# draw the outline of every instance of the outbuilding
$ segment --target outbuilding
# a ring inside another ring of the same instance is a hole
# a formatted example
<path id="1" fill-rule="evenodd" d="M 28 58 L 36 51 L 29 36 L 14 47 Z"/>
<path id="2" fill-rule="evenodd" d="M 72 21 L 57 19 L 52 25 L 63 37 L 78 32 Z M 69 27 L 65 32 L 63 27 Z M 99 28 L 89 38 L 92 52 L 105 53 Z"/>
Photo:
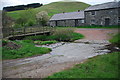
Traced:
<path id="1" fill-rule="evenodd" d="M 84 25 L 85 21 L 84 20 L 84 11 L 77 10 L 79 11 L 75 12 L 71 12 L 65 13 L 65 12 L 53 15 L 50 20 L 49 23 L 50 26 L 66 26 L 67 27 L 68 26 L 73 27 L 80 26 Z"/>

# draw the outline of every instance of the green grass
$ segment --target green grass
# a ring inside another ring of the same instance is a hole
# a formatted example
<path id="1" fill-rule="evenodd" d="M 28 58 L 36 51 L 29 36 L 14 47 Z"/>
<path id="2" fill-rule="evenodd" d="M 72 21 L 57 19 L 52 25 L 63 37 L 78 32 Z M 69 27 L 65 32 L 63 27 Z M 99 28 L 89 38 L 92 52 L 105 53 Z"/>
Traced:
<path id="1" fill-rule="evenodd" d="M 35 44 L 44 45 L 49 44 L 53 44 L 58 42 L 54 40 L 55 41 L 34 41 Z"/>
<path id="2" fill-rule="evenodd" d="M 12 50 L 14 49 L 10 49 L 4 46 L 2 49 L 2 58 L 5 59 L 15 59 L 20 58 L 31 57 L 32 56 L 45 54 L 50 52 L 52 50 L 50 48 L 40 47 L 34 47 L 36 46 L 32 43 L 24 41 L 13 41 L 16 43 L 22 46 L 21 48 L 14 50 L 16 49 Z"/>
<path id="3" fill-rule="evenodd" d="M 63 29 L 70 28 L 74 29 L 83 28 L 95 28 L 95 29 L 99 28 L 103 29 L 101 28 L 105 29 L 109 29 L 118 28 L 119 30 L 120 26 L 79 26 L 77 27 L 56 27 L 56 29 Z"/>
<path id="4" fill-rule="evenodd" d="M 79 26 L 76 28 L 120 28 L 120 26 L 116 26 L 118 25 L 114 26 Z"/>
<path id="5" fill-rule="evenodd" d="M 49 79 L 52 78 L 118 78 L 118 71 L 119 73 L 118 65 L 120 62 L 118 60 L 118 56 L 120 53 L 120 52 L 115 52 L 117 53 L 112 53 L 99 56 L 96 56 L 98 57 L 88 59 L 87 61 L 81 64 L 77 64 L 76 66 L 71 69 L 65 70 L 61 72 L 56 73 L 48 77 Z"/>
<path id="6" fill-rule="evenodd" d="M 41 7 L 33 9 L 34 14 L 35 14 L 41 11 L 45 11 L 49 13 L 48 14 L 50 17 L 54 15 L 55 14 L 65 12 L 73 12 L 79 10 L 83 10 L 89 6 L 91 6 L 87 4 L 82 2 L 52 2 L 54 3 L 47 4 Z M 16 11 L 8 12 L 8 15 L 15 19 L 17 19 L 21 16 L 19 14 L 23 12 L 25 10 L 19 10 L 21 11 Z"/>
<path id="7" fill-rule="evenodd" d="M 113 38 L 109 40 L 112 44 L 117 45 L 119 48 L 120 46 L 120 33 L 117 34 L 112 37 Z"/>

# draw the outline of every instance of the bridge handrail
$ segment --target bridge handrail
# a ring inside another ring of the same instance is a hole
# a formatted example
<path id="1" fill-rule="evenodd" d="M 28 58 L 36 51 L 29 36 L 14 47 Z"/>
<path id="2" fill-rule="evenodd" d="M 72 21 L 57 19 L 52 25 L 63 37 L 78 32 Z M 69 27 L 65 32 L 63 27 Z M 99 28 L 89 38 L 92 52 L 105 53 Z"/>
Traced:
<path id="1" fill-rule="evenodd" d="M 3 28 L 2 30 L 3 34 L 3 38 L 6 37 L 11 36 L 20 35 L 32 33 L 39 32 L 43 32 L 44 33 L 46 31 L 53 32 L 54 31 L 53 27 L 47 26 L 39 26 L 41 27 L 37 26 L 35 27 L 29 27 L 15 28 Z"/>

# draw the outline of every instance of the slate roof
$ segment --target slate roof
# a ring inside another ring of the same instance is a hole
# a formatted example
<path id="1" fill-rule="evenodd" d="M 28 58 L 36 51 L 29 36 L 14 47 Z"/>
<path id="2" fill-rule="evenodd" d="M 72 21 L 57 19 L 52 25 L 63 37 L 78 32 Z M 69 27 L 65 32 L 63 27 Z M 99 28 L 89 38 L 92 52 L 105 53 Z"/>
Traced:
<path id="1" fill-rule="evenodd" d="M 53 20 L 62 20 L 75 19 L 83 19 L 84 17 L 84 11 L 80 11 L 76 12 L 63 13 L 56 14 L 51 17 L 50 21 Z"/>
<path id="2" fill-rule="evenodd" d="M 108 9 L 112 8 L 116 8 L 120 7 L 120 1 L 118 2 L 111 2 L 100 4 L 91 6 L 84 10 L 86 11 L 95 10 Z"/>

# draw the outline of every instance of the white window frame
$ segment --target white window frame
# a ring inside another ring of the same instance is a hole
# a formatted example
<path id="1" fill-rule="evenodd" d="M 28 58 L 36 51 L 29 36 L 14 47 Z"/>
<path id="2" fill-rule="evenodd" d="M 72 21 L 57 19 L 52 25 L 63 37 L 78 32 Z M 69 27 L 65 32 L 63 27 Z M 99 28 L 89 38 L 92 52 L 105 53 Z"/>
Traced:
<path id="1" fill-rule="evenodd" d="M 85 23 L 85 19 L 84 21 L 82 18 L 81 23 Z"/>

